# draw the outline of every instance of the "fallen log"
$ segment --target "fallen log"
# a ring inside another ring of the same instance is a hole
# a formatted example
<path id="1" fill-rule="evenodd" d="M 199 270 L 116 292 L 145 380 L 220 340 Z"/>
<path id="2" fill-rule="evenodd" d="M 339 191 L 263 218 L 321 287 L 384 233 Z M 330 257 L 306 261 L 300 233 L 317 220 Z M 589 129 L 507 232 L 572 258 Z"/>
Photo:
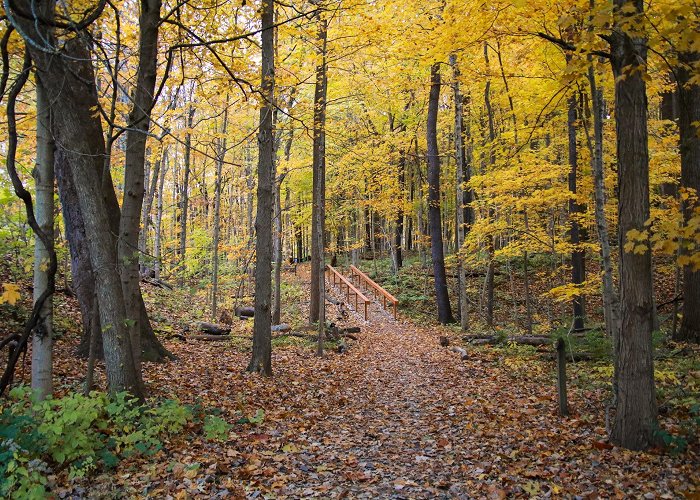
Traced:
<path id="1" fill-rule="evenodd" d="M 291 331 L 291 329 L 290 325 L 283 323 L 282 324 L 274 325 L 271 327 L 271 331 L 274 332 L 287 332 Z"/>
<path id="2" fill-rule="evenodd" d="M 239 306 L 235 308 L 234 313 L 237 316 L 241 319 L 246 318 L 250 318 L 254 317 L 255 311 L 254 313 L 254 308 L 249 306 Z"/>
<path id="3" fill-rule="evenodd" d="M 170 284 L 164 281 L 164 280 L 147 277 L 143 277 L 142 276 L 141 281 L 163 289 L 167 289 L 167 290 L 171 291 L 175 288 Z"/>
<path id="4" fill-rule="evenodd" d="M 226 341 L 232 338 L 230 335 L 224 335 L 202 334 L 196 334 L 198 335 L 193 335 L 187 338 L 190 339 L 204 341 Z"/>
<path id="5" fill-rule="evenodd" d="M 553 344 L 554 340 L 548 336 L 515 336 L 511 337 L 491 336 L 468 335 L 463 337 L 464 340 L 474 345 L 495 344 L 512 342 L 520 344 L 536 346 Z"/>
<path id="6" fill-rule="evenodd" d="M 207 334 L 214 335 L 227 335 L 231 333 L 231 328 L 226 326 L 218 325 L 211 323 L 204 322 L 200 322 L 196 325 L 198 330 Z"/>

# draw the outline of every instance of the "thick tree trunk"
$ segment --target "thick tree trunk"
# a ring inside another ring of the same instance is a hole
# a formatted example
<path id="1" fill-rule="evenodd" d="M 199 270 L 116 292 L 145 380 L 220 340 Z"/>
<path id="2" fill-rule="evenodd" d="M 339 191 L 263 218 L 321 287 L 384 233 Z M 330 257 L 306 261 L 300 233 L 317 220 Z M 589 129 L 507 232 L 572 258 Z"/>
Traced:
<path id="1" fill-rule="evenodd" d="M 679 122 L 681 166 L 681 187 L 694 190 L 696 195 L 700 195 L 700 126 L 700 86 L 696 81 L 691 83 L 691 70 L 700 58 L 700 52 L 680 53 L 680 59 L 685 66 L 678 69 L 677 73 L 678 93 L 680 104 Z M 700 270 L 693 270 L 691 266 L 683 266 L 683 296 L 684 300 L 682 321 L 675 340 L 686 341 L 700 343 Z M 687 207 L 685 211 L 686 221 L 692 216 L 692 209 L 696 207 Z"/>
<path id="2" fill-rule="evenodd" d="M 645 39 L 631 36 L 621 27 L 620 22 L 629 22 L 629 9 L 638 14 L 643 12 L 642 0 L 615 0 L 617 21 L 610 36 L 611 62 L 615 80 L 615 113 L 617 133 L 617 152 L 619 179 L 619 222 L 621 325 L 615 368 L 618 387 L 616 415 L 611 435 L 611 442 L 629 449 L 645 449 L 655 444 L 654 432 L 658 427 L 652 349 L 653 311 L 651 251 L 640 253 L 624 251 L 628 232 L 632 230 L 642 231 L 649 216 L 649 176 L 646 85 L 644 79 L 646 71 L 647 44 Z"/>
<path id="3" fill-rule="evenodd" d="M 274 96 L 274 0 L 263 0 L 261 7 L 262 23 L 262 36 L 261 93 L 264 103 L 260 111 L 260 121 L 258 137 L 259 151 L 258 167 L 257 208 L 255 227 L 256 235 L 255 306 L 253 345 L 251 359 L 246 370 L 272 376 L 271 354 L 271 267 L 272 225 L 273 183 L 272 174 L 274 163 L 274 141 L 273 118 Z"/>
<path id="4" fill-rule="evenodd" d="M 36 163 L 33 174 L 35 181 L 35 217 L 42 233 L 51 237 L 53 243 L 54 224 L 54 143 L 51 132 L 50 103 L 41 82 L 37 81 L 36 92 L 37 123 L 36 128 Z M 52 394 L 52 348 L 53 326 L 53 298 L 49 297 L 44 301 L 40 314 L 40 320 L 32 335 L 32 343 L 31 386 L 39 398 L 43 399 Z M 35 303 L 42 296 L 49 286 L 49 278 L 47 267 L 50 257 L 51 248 L 46 248 L 39 237 L 35 237 L 33 295 Z"/>
<path id="5" fill-rule="evenodd" d="M 443 324 L 454 322 L 450 304 L 445 270 L 440 209 L 440 163 L 437 138 L 437 125 L 439 98 L 441 81 L 439 63 L 434 63 L 431 68 L 431 82 L 428 105 L 427 126 L 427 154 L 429 191 L 428 196 L 428 212 L 431 240 L 431 253 L 435 278 L 434 283 L 438 313 L 438 320 Z"/>

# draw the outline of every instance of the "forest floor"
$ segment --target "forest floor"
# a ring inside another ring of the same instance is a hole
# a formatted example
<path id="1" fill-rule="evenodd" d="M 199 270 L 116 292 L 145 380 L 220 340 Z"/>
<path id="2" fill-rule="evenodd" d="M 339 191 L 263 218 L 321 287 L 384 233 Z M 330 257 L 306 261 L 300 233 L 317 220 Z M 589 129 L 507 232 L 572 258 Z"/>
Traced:
<path id="1" fill-rule="evenodd" d="M 242 337 L 226 343 L 167 340 L 166 345 L 178 358 L 177 362 L 145 365 L 145 378 L 151 394 L 220 409 L 222 417 L 231 422 L 265 412 L 258 424 L 235 424 L 224 443 L 207 441 L 193 429 L 172 440 L 155 456 L 124 460 L 118 467 L 83 482 L 68 483 L 56 477 L 58 496 L 186 498 L 415 498 L 597 497 L 696 498 L 700 495 L 700 455 L 696 445 L 678 456 L 658 450 L 643 454 L 613 447 L 606 442 L 605 407 L 607 392 L 585 373 L 592 368 L 573 366 L 570 393 L 571 418 L 558 417 L 553 362 L 533 350 L 469 347 L 467 360 L 439 345 L 439 336 L 458 338 L 456 330 L 418 324 L 401 316 L 397 322 L 374 305 L 369 323 L 352 312 L 345 324 L 362 327 L 357 341 L 350 341 L 348 351 L 340 354 L 330 344 L 325 358 L 317 358 L 309 341 L 292 337 L 274 339 L 272 379 L 244 372 L 249 357 L 250 341 Z M 67 334 L 58 344 L 57 369 L 64 391 L 78 384 L 85 365 L 71 354 L 76 338 Z M 178 330 L 178 321 L 172 314 L 182 313 L 183 302 L 157 290 L 149 294 L 160 299 L 156 325 L 160 331 Z M 300 266 L 298 275 L 285 274 L 285 279 L 302 291 L 307 289 L 308 266 Z M 239 322 L 233 330 L 249 336 L 253 322 Z M 665 424 L 679 426 L 675 419 Z"/>

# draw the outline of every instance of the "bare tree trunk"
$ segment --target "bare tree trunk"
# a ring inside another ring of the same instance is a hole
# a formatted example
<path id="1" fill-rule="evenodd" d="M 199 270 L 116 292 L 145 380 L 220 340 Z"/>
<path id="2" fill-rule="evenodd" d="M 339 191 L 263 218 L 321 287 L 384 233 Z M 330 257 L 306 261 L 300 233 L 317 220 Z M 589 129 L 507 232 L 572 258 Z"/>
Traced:
<path id="1" fill-rule="evenodd" d="M 227 132 L 228 110 L 228 95 L 223 117 L 222 132 L 223 138 L 218 139 L 216 162 L 216 173 L 214 211 L 214 230 L 212 246 L 212 286 L 211 309 L 211 317 L 214 322 L 217 317 L 218 282 L 219 254 L 218 254 L 220 239 L 220 218 L 221 206 L 222 172 L 227 146 L 226 134 Z"/>
<path id="2" fill-rule="evenodd" d="M 195 109 L 190 101 L 188 108 L 186 121 L 187 131 L 185 135 L 185 142 L 183 182 L 181 186 L 180 197 L 180 225 L 179 232 L 180 236 L 179 243 L 179 252 L 180 259 L 178 277 L 178 285 L 183 286 L 187 269 L 186 262 L 187 238 L 188 211 L 189 209 L 189 180 L 191 168 L 191 131 L 193 124 Z"/>
<path id="3" fill-rule="evenodd" d="M 438 320 L 443 324 L 454 322 L 450 304 L 445 270 L 440 209 L 440 163 L 437 139 L 437 124 L 439 97 L 441 81 L 439 63 L 434 63 L 431 68 L 431 84 L 428 104 L 427 127 L 427 144 L 428 178 L 429 191 L 428 196 L 428 209 L 431 240 L 431 252 L 433 264 L 435 292 L 438 311 Z"/>
<path id="4" fill-rule="evenodd" d="M 274 0 L 263 0 L 261 7 L 262 25 L 262 36 L 261 93 L 264 103 L 260 111 L 260 121 L 258 139 L 259 149 L 257 198 L 258 202 L 255 227 L 256 235 L 255 300 L 254 330 L 252 355 L 247 370 L 268 376 L 272 376 L 271 353 L 271 263 L 272 229 L 273 180 L 272 175 L 274 164 L 274 131 L 273 127 L 274 87 Z"/>
<path id="5" fill-rule="evenodd" d="M 617 346 L 616 339 L 619 333 L 619 313 L 619 297 L 614 286 L 612 261 L 610 246 L 610 239 L 607 219 L 605 215 L 606 195 L 604 177 L 603 150 L 603 91 L 597 87 L 593 65 L 589 63 L 588 72 L 588 78 L 591 91 L 594 135 L 591 151 L 591 167 L 593 172 L 594 190 L 594 210 L 603 270 L 603 295 L 604 317 L 607 335 L 613 339 L 613 345 Z M 595 1 L 591 0 L 591 9 Z"/>
<path id="6" fill-rule="evenodd" d="M 643 13 L 642 0 L 614 0 L 616 22 L 609 38 L 611 50 L 611 63 L 615 79 L 615 114 L 617 129 L 617 155 L 619 167 L 619 228 L 618 232 L 620 253 L 621 326 L 615 369 L 618 386 L 617 409 L 610 438 L 613 443 L 630 449 L 641 450 L 652 446 L 656 439 L 653 434 L 658 427 L 652 349 L 653 314 L 653 292 L 651 252 L 647 251 L 642 253 L 628 252 L 624 248 L 629 230 L 643 230 L 649 215 L 649 176 L 646 85 L 645 80 L 647 53 L 647 40 L 629 34 L 621 24 L 627 22 L 630 15 Z"/>
<path id="7" fill-rule="evenodd" d="M 494 302 L 495 246 L 493 235 L 489 235 L 487 239 L 488 267 L 486 277 L 486 320 L 489 327 L 493 326 L 494 320 Z M 488 141 L 490 146 L 489 163 L 491 166 L 495 165 L 496 156 L 495 145 L 495 136 L 494 113 L 491 101 L 491 82 L 490 77 L 487 77 L 484 94 L 484 101 L 487 112 L 489 136 Z M 488 44 L 484 42 L 484 55 L 487 73 L 490 71 L 489 67 Z M 489 206 L 488 213 L 489 219 L 493 219 L 495 214 L 493 208 Z"/>
<path id="8" fill-rule="evenodd" d="M 325 309 L 324 284 L 324 252 L 325 248 L 324 240 L 325 170 L 325 128 L 327 81 L 326 55 L 327 45 L 327 20 L 319 15 L 317 37 L 320 62 L 316 67 L 316 77 L 314 103 L 313 145 L 313 189 L 311 259 L 311 288 L 310 321 L 314 322 L 318 321 L 320 333 L 323 328 L 321 309 Z M 322 354 L 322 343 L 319 339 L 319 350 Z"/>
<path id="9" fill-rule="evenodd" d="M 469 326 L 468 303 L 466 290 L 467 280 L 466 272 L 463 262 L 464 256 L 460 254 L 465 239 L 466 229 L 466 222 L 464 218 L 464 188 L 463 183 L 466 170 L 463 129 L 463 99 L 461 93 L 459 79 L 460 75 L 456 55 L 452 54 L 449 59 L 453 69 L 453 88 L 455 107 L 455 120 L 454 127 L 456 171 L 456 199 L 457 203 L 456 210 L 456 240 L 458 287 L 460 324 L 463 331 L 468 330 Z"/>
<path id="10" fill-rule="evenodd" d="M 577 118 L 577 104 L 576 95 L 571 95 L 568 102 L 568 117 L 567 121 L 568 139 L 568 160 L 569 164 L 568 185 L 571 196 L 568 205 L 570 224 L 570 241 L 573 247 L 571 258 L 572 274 L 572 284 L 579 286 L 585 281 L 585 252 L 579 247 L 580 241 L 580 227 L 578 219 L 582 212 L 582 208 L 575 198 L 577 191 L 577 179 L 578 161 L 576 128 Z M 584 327 L 584 319 L 585 313 L 583 296 L 579 295 L 573 301 L 574 330 L 581 331 Z"/>
<path id="11" fill-rule="evenodd" d="M 156 280 L 160 279 L 160 276 L 162 268 L 162 223 L 164 208 L 163 198 L 164 194 L 165 176 L 169 167 L 168 149 L 166 145 L 163 151 L 161 163 L 162 163 L 160 175 L 158 182 L 158 199 L 156 209 L 155 234 L 154 245 L 154 258 L 155 256 L 154 271 Z"/>
<path id="12" fill-rule="evenodd" d="M 677 71 L 678 94 L 680 103 L 679 123 L 681 164 L 681 187 L 694 190 L 696 195 L 700 195 L 700 126 L 700 87 L 696 80 L 691 82 L 692 70 L 700 59 L 700 52 L 686 52 L 680 54 L 679 58 L 683 65 Z M 700 343 L 700 270 L 694 270 L 689 264 L 683 267 L 683 295 L 684 301 L 682 321 L 675 340 L 679 340 Z M 684 215 L 687 222 L 693 214 L 691 207 L 685 207 Z"/>
<path id="13" fill-rule="evenodd" d="M 50 102 L 40 81 L 37 81 L 36 92 L 37 123 L 36 128 L 36 163 L 33 174 L 35 181 L 35 217 L 43 235 L 49 235 L 53 244 L 54 223 L 54 143 L 51 131 Z M 31 386 L 41 400 L 52 394 L 52 351 L 53 329 L 53 299 L 50 295 L 42 304 L 39 323 L 33 332 L 32 341 Z M 49 287 L 49 278 L 47 269 L 52 249 L 45 247 L 40 237 L 35 237 L 33 295 L 35 304 Z"/>
<path id="14" fill-rule="evenodd" d="M 156 81 L 158 30 L 160 22 L 161 0 L 142 0 L 140 4 L 139 31 L 139 64 L 137 72 L 137 81 L 133 99 L 133 106 L 129 116 L 126 142 L 124 192 L 119 229 L 118 256 L 124 301 L 129 326 L 133 361 L 136 373 L 140 378 L 141 368 L 141 331 L 142 325 L 140 283 L 138 246 L 141 215 L 144 193 L 144 169 L 147 133 L 150 125 L 150 114 L 154 103 L 154 94 Z"/>

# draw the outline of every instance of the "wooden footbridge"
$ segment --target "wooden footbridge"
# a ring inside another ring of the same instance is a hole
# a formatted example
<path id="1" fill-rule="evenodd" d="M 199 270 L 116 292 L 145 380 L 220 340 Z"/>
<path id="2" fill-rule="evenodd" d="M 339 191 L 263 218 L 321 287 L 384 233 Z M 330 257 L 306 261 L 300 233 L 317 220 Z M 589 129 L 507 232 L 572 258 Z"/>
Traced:
<path id="1" fill-rule="evenodd" d="M 346 294 L 346 302 L 351 305 L 354 301 L 355 311 L 364 314 L 364 319 L 368 320 L 369 307 L 372 302 L 366 295 L 371 293 L 377 301 L 386 310 L 392 309 L 394 319 L 397 318 L 398 299 L 397 299 L 387 291 L 354 265 L 351 265 L 349 269 L 349 278 L 333 267 L 327 264 L 325 273 L 327 280 L 335 286 L 339 288 L 340 292 Z"/>

